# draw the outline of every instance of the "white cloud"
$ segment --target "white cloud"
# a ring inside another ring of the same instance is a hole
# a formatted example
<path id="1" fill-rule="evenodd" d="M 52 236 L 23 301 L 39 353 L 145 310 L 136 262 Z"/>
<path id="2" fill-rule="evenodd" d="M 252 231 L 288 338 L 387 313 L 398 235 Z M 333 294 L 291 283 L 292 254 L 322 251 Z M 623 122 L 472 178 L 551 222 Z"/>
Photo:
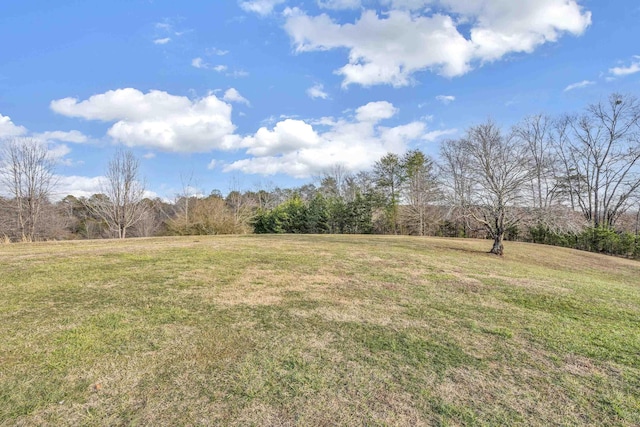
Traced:
<path id="1" fill-rule="evenodd" d="M 218 164 L 218 161 L 216 159 L 212 159 L 207 166 L 208 171 L 209 170 L 211 170 L 215 169 Z"/>
<path id="2" fill-rule="evenodd" d="M 377 122 L 381 120 L 391 118 L 397 113 L 397 109 L 390 103 L 386 101 L 380 101 L 376 102 L 371 102 L 356 109 L 356 117 L 359 122 Z"/>
<path id="3" fill-rule="evenodd" d="M 235 78 L 243 78 L 249 76 L 249 72 L 248 72 L 244 70 L 233 70 L 235 71 L 225 74 L 228 76 Z"/>
<path id="4" fill-rule="evenodd" d="M 87 141 L 87 137 L 78 131 L 62 132 L 64 131 L 50 131 L 42 133 L 31 133 L 25 127 L 15 125 L 9 117 L 0 114 L 0 145 L 3 139 L 8 138 L 17 138 L 16 142 L 25 141 L 35 141 L 47 150 L 49 157 L 57 163 L 65 165 L 71 165 L 73 161 L 65 157 L 72 152 L 68 145 L 55 143 L 52 141 L 59 141 L 79 143 Z"/>
<path id="5" fill-rule="evenodd" d="M 329 97 L 328 93 L 324 91 L 324 86 L 321 84 L 315 84 L 315 85 L 309 88 L 308 88 L 306 92 L 309 97 L 313 99 L 319 98 L 324 99 L 328 99 Z"/>
<path id="6" fill-rule="evenodd" d="M 155 199 L 160 197 L 159 196 L 156 192 L 146 189 L 143 193 L 143 198 L 151 199 Z"/>
<path id="7" fill-rule="evenodd" d="M 56 192 L 58 197 L 53 197 L 56 199 L 62 199 L 68 195 L 72 195 L 76 197 L 85 197 L 87 198 L 95 194 L 100 193 L 106 182 L 106 178 L 102 176 L 93 177 L 75 176 L 58 176 L 57 181 Z"/>
<path id="8" fill-rule="evenodd" d="M 35 134 L 34 133 L 34 137 L 45 140 L 49 140 L 69 142 L 74 143 L 84 143 L 88 140 L 87 136 L 80 132 L 76 130 L 66 132 L 64 131 L 49 131 L 41 133 Z"/>
<path id="9" fill-rule="evenodd" d="M 249 75 L 249 73 L 243 70 L 235 70 L 231 72 L 228 72 L 228 67 L 225 65 L 212 65 L 208 63 L 201 57 L 197 57 L 192 60 L 191 65 L 196 68 L 201 69 L 211 70 L 215 71 L 219 73 L 225 73 L 226 76 L 236 78 L 245 77 Z"/>
<path id="10" fill-rule="evenodd" d="M 56 192 L 52 198 L 55 201 L 61 200 L 68 195 L 72 195 L 78 198 L 82 197 L 89 198 L 93 195 L 102 193 L 107 184 L 107 179 L 103 176 L 90 177 L 82 176 L 58 176 L 57 181 Z M 149 190 L 144 191 L 144 197 L 152 199 L 158 197 L 157 193 Z"/>
<path id="11" fill-rule="evenodd" d="M 54 160 L 58 162 L 66 165 L 70 165 L 73 163 L 71 159 L 65 159 L 66 156 L 71 153 L 71 149 L 67 145 L 63 144 L 57 145 L 47 145 L 48 151 L 49 156 Z"/>
<path id="12" fill-rule="evenodd" d="M 634 74 L 640 72 L 640 57 L 634 55 L 634 59 L 630 65 L 626 66 L 614 67 L 609 69 L 609 73 L 616 77 L 620 77 L 629 75 Z"/>
<path id="13" fill-rule="evenodd" d="M 139 146 L 171 152 L 204 152 L 216 149 L 230 149 L 241 139 L 234 134 L 235 128 L 231 120 L 232 107 L 212 94 L 203 98 L 192 100 L 186 97 L 172 95 L 166 92 L 154 90 L 145 94 L 132 88 L 114 90 L 92 96 L 88 100 L 80 101 L 74 97 L 51 101 L 51 109 L 57 113 L 67 116 L 107 122 L 115 122 L 106 133 L 116 141 L 130 147 Z"/>
<path id="14" fill-rule="evenodd" d="M 155 24 L 155 28 L 165 35 L 165 38 L 168 38 L 167 35 L 173 35 L 179 37 L 193 30 L 185 29 L 178 30 L 174 27 L 183 19 L 177 18 L 179 19 L 164 19 L 163 22 L 159 22 Z M 160 36 L 157 40 L 164 40 Z M 164 44 L 163 42 L 159 44 Z"/>
<path id="15" fill-rule="evenodd" d="M 302 148 L 315 146 L 320 142 L 320 138 L 314 130 L 312 126 L 300 120 L 286 119 L 277 123 L 271 131 L 264 127 L 260 128 L 254 136 L 245 137 L 241 145 L 248 147 L 247 153 L 258 156 L 266 156 L 281 153 L 288 153 Z"/>
<path id="16" fill-rule="evenodd" d="M 0 138 L 13 137 L 23 135 L 27 132 L 26 128 L 22 126 L 15 125 L 12 121 L 10 117 L 0 114 Z"/>
<path id="17" fill-rule="evenodd" d="M 318 6 L 321 8 L 339 10 L 352 9 L 356 9 L 361 7 L 361 0 L 318 0 Z"/>
<path id="18" fill-rule="evenodd" d="M 148 159 L 152 159 L 156 157 L 156 154 L 153 152 L 148 152 L 143 155 L 143 158 Z"/>
<path id="19" fill-rule="evenodd" d="M 191 65 L 196 68 L 200 69 L 204 68 L 208 68 L 208 66 L 201 57 L 197 57 L 192 60 Z"/>
<path id="20" fill-rule="evenodd" d="M 180 196 L 196 197 L 200 198 L 201 197 L 205 197 L 204 191 L 200 188 L 194 186 L 188 185 L 187 184 L 180 192 Z"/>
<path id="21" fill-rule="evenodd" d="M 567 86 L 564 90 L 564 92 L 567 92 L 573 90 L 587 87 L 595 84 L 595 82 L 587 80 L 583 80 L 583 81 L 571 84 Z"/>
<path id="22" fill-rule="evenodd" d="M 430 5 L 436 3 L 432 0 L 383 0 L 380 2 L 384 5 L 390 6 L 394 9 L 407 10 L 414 11 L 418 11 L 422 10 L 426 8 Z"/>
<path id="23" fill-rule="evenodd" d="M 239 6 L 244 10 L 248 12 L 253 12 L 259 15 L 264 16 L 271 14 L 275 6 L 285 2 L 285 0 L 253 0 L 249 1 L 240 1 Z"/>
<path id="24" fill-rule="evenodd" d="M 456 100 L 455 96 L 447 95 L 439 95 L 435 97 L 436 99 L 437 100 L 446 105 L 450 104 L 452 102 Z"/>
<path id="25" fill-rule="evenodd" d="M 306 178 L 319 173 L 336 164 L 342 164 L 347 170 L 354 171 L 366 169 L 388 152 L 401 153 L 405 151 L 408 143 L 422 139 L 426 127 L 425 123 L 417 121 L 394 127 L 383 126 L 379 123 L 394 116 L 398 111 L 392 104 L 383 101 L 370 103 L 357 109 L 354 118 L 335 119 L 326 117 L 318 120 L 285 119 L 279 122 L 271 129 L 264 127 L 258 130 L 254 135 L 243 138 L 242 143 L 250 157 L 225 165 L 224 172 L 241 171 L 246 173 L 268 175 L 283 173 L 298 178 Z"/>
<path id="26" fill-rule="evenodd" d="M 163 45 L 168 43 L 172 40 L 171 39 L 170 37 L 167 37 L 163 38 L 159 38 L 154 40 L 153 43 L 159 45 Z"/>
<path id="27" fill-rule="evenodd" d="M 230 88 L 224 93 L 223 100 L 229 102 L 242 103 L 249 106 L 250 102 L 245 98 L 234 88 Z"/>
<path id="28" fill-rule="evenodd" d="M 210 48 L 206 49 L 206 54 L 208 55 L 212 55 L 223 56 L 228 54 L 230 52 L 227 50 L 223 50 L 213 47 L 215 48 Z"/>
<path id="29" fill-rule="evenodd" d="M 422 137 L 422 139 L 428 142 L 434 142 L 444 136 L 446 136 L 453 135 L 457 133 L 457 129 L 446 129 L 442 130 L 436 130 L 425 133 Z"/>
<path id="30" fill-rule="evenodd" d="M 406 1 L 386 1 L 392 9 L 381 11 L 379 16 L 375 10 L 364 10 L 359 19 L 352 23 L 339 23 L 326 14 L 311 16 L 297 8 L 286 8 L 285 13 L 285 29 L 290 36 L 297 52 L 305 52 L 345 48 L 349 50 L 349 62 L 335 72 L 343 77 L 343 86 L 358 84 L 365 86 L 384 84 L 403 86 L 411 84 L 416 72 L 428 70 L 446 77 L 462 76 L 479 63 L 496 61 L 511 53 L 530 53 L 543 44 L 556 41 L 565 34 L 581 35 L 591 23 L 591 13 L 583 10 L 576 0 L 479 0 L 471 2 L 466 0 Z M 416 13 L 429 5 L 439 5 L 439 13 Z M 471 26 L 468 38 L 459 31 L 458 24 Z"/>

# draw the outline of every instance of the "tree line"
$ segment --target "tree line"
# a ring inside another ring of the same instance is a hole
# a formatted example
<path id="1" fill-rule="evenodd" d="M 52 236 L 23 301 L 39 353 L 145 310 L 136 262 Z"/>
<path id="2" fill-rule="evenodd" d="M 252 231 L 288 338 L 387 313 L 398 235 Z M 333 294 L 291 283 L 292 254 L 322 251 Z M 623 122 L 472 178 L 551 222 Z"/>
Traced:
<path id="1" fill-rule="evenodd" d="M 503 255 L 505 240 L 516 239 L 629 256 L 640 256 L 638 233 L 640 218 L 640 105 L 634 96 L 613 94 L 605 100 L 588 106 L 579 114 L 551 117 L 544 115 L 529 116 L 508 130 L 490 120 L 471 126 L 461 138 L 443 141 L 437 161 L 416 148 L 402 155 L 389 153 L 378 160 L 371 170 L 353 173 L 338 164 L 299 188 L 230 192 L 225 196 L 216 190 L 207 196 L 193 196 L 185 190 L 172 201 L 145 198 L 144 182 L 139 175 L 139 163 L 130 151 L 119 151 L 109 162 L 102 191 L 88 198 L 67 197 L 56 203 L 49 202 L 55 184 L 55 166 L 45 146 L 35 140 L 15 139 L 4 143 L 0 152 L 0 199 L 0 234 L 5 241 L 65 238 L 89 238 L 168 235 L 250 233 L 362 233 L 426 235 L 491 238 L 491 253 Z"/>

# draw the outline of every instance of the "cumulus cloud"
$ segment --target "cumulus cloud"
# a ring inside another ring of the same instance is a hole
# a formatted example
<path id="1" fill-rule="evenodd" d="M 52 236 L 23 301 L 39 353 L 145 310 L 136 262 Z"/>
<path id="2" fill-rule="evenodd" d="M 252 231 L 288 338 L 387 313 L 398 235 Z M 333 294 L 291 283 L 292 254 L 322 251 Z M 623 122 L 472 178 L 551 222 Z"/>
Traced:
<path id="1" fill-rule="evenodd" d="M 65 156 L 71 153 L 71 149 L 66 145 L 58 142 L 66 142 L 81 143 L 87 141 L 87 137 L 80 132 L 75 130 L 67 132 L 61 131 L 49 131 L 41 133 L 37 133 L 29 132 L 27 128 L 20 126 L 14 124 L 9 117 L 0 114 L 0 145 L 3 139 L 7 139 L 16 138 L 16 142 L 25 141 L 34 141 L 46 149 L 50 158 L 57 163 L 65 165 L 72 165 L 73 161 Z"/>
<path id="2" fill-rule="evenodd" d="M 56 195 L 58 196 L 53 198 L 60 200 L 68 195 L 72 195 L 76 197 L 88 197 L 101 192 L 101 189 L 106 185 L 106 178 L 102 176 L 93 177 L 75 176 L 60 176 L 57 178 Z"/>
<path id="3" fill-rule="evenodd" d="M 356 117 L 359 122 L 377 122 L 381 120 L 391 118 L 397 113 L 397 109 L 390 102 L 384 101 L 377 102 L 371 102 L 356 109 Z"/>
<path id="4" fill-rule="evenodd" d="M 103 192 L 108 183 L 106 177 L 102 176 L 89 177 L 83 176 L 58 176 L 56 179 L 56 191 L 52 198 L 55 201 L 61 200 L 68 195 L 72 195 L 78 198 L 88 198 L 92 196 Z M 158 194 L 149 190 L 145 190 L 144 197 L 152 199 L 158 197 Z"/>
<path id="5" fill-rule="evenodd" d="M 234 88 L 230 88 L 225 92 L 223 96 L 223 100 L 229 102 L 241 103 L 246 105 L 249 106 L 250 102 L 244 97 Z"/>
<path id="6" fill-rule="evenodd" d="M 59 141 L 75 143 L 84 143 L 88 141 L 88 137 L 79 131 L 73 130 L 71 131 L 49 131 L 35 134 L 34 137 L 45 140 L 55 141 Z"/>
<path id="7" fill-rule="evenodd" d="M 581 35 L 591 23 L 591 12 L 583 10 L 576 0 L 480 0 L 472 2 L 465 0 L 405 0 L 399 1 L 390 0 L 381 2 L 391 7 L 379 13 L 374 10 L 364 10 L 355 22 L 340 23 L 325 13 L 312 17 L 298 8 L 286 8 L 284 15 L 286 20 L 284 28 L 291 38 L 297 53 L 344 48 L 349 50 L 348 63 L 336 71 L 343 79 L 343 86 L 354 84 L 365 86 L 384 84 L 403 86 L 411 84 L 415 73 L 428 70 L 446 77 L 462 76 L 479 63 L 496 61 L 511 53 L 530 53 L 543 44 L 556 41 L 564 34 Z M 463 34 L 458 27 L 463 25 L 471 27 Z M 432 12 L 427 6 L 438 6 L 438 12 Z"/>
<path id="8" fill-rule="evenodd" d="M 281 153 L 287 153 L 301 149 L 316 146 L 320 142 L 320 138 L 311 125 L 310 125 L 301 120 L 287 119 L 276 124 L 273 130 L 269 130 L 265 127 L 260 128 L 254 136 L 245 137 L 242 142 L 242 145 L 248 148 L 247 153 L 258 156 L 266 156 Z"/>
<path id="9" fill-rule="evenodd" d="M 420 121 L 389 127 L 382 124 L 397 114 L 398 110 L 389 102 L 383 101 L 369 103 L 356 109 L 354 117 L 336 119 L 327 117 L 317 120 L 284 119 L 275 124 L 272 128 L 262 127 L 253 135 L 243 138 L 241 145 L 246 148 L 249 157 L 224 166 L 223 171 L 241 171 L 245 173 L 266 175 L 285 174 L 298 178 L 306 178 L 318 174 L 336 164 L 341 164 L 348 170 L 355 171 L 369 168 L 376 161 L 388 152 L 403 153 L 410 142 L 424 140 L 426 124 Z"/>
<path id="10" fill-rule="evenodd" d="M 52 101 L 50 106 L 53 111 L 62 115 L 106 122 L 115 122 L 106 133 L 116 141 L 130 147 L 139 146 L 171 152 L 204 152 L 216 149 L 231 149 L 240 138 L 234 134 L 236 128 L 231 119 L 232 106 L 212 94 L 202 98 L 193 100 L 183 96 L 177 96 L 161 91 L 153 90 L 145 94 L 132 88 L 114 90 L 92 96 L 88 100 L 81 101 L 75 98 L 66 98 Z"/>
<path id="11" fill-rule="evenodd" d="M 191 65 L 196 68 L 200 69 L 204 68 L 208 68 L 208 66 L 201 57 L 197 57 L 192 60 Z"/>
<path id="12" fill-rule="evenodd" d="M 447 95 L 438 95 L 435 99 L 446 105 L 450 104 L 452 102 L 456 100 L 455 96 Z"/>
<path id="13" fill-rule="evenodd" d="M 595 84 L 595 82 L 587 80 L 583 80 L 583 81 L 571 84 L 566 87 L 565 86 L 564 92 L 572 91 L 572 90 L 584 88 Z"/>
<path id="14" fill-rule="evenodd" d="M 614 67 L 608 70 L 610 74 L 616 77 L 621 77 L 633 74 L 640 72 L 640 56 L 634 56 L 632 61 L 630 65 L 626 66 Z"/>
<path id="15" fill-rule="evenodd" d="M 318 0 L 318 6 L 321 8 L 339 10 L 352 9 L 356 9 L 361 7 L 361 0 Z"/>
<path id="16" fill-rule="evenodd" d="M 320 98 L 323 99 L 328 99 L 329 97 L 328 93 L 324 91 L 324 86 L 321 84 L 315 84 L 315 85 L 307 89 L 306 94 L 312 99 Z"/>
<path id="17" fill-rule="evenodd" d="M 27 132 L 26 128 L 22 126 L 15 125 L 12 121 L 10 117 L 0 114 L 0 139 L 2 138 L 13 137 L 23 135 Z"/>
<path id="18" fill-rule="evenodd" d="M 154 40 L 153 43 L 159 45 L 163 45 L 168 43 L 172 40 L 171 39 L 170 37 L 167 37 L 163 38 L 159 38 Z"/>
<path id="19" fill-rule="evenodd" d="M 111 123 L 107 133 L 115 141 L 122 144 L 169 152 L 204 152 L 216 150 L 244 150 L 245 158 L 229 163 L 211 162 L 209 168 L 221 168 L 224 172 L 235 171 L 266 175 L 282 173 L 301 178 L 312 176 L 338 163 L 353 171 L 369 168 L 375 161 L 388 152 L 403 153 L 411 142 L 431 141 L 455 131 L 451 130 L 428 130 L 425 120 L 390 126 L 386 122 L 397 117 L 398 109 L 388 101 L 371 102 L 353 110 L 346 111 L 343 118 L 322 118 L 318 120 L 306 120 L 284 116 L 248 135 L 238 136 L 231 120 L 232 106 L 227 102 L 238 102 L 242 95 L 229 88 L 220 100 L 213 94 L 196 100 L 159 91 L 142 92 L 128 87 L 92 96 L 84 100 L 68 98 L 51 101 L 52 110 L 62 115 Z M 71 194 L 95 193 L 95 187 L 75 189 Z M 83 181 L 87 187 L 100 182 L 93 180 Z"/>
<path id="20" fill-rule="evenodd" d="M 240 1 L 239 6 L 244 10 L 248 12 L 252 12 L 262 16 L 268 15 L 272 13 L 275 6 L 281 4 L 285 2 L 285 0 L 252 0 L 250 1 Z"/>
<path id="21" fill-rule="evenodd" d="M 67 155 L 71 153 L 71 149 L 67 145 L 63 144 L 45 144 L 47 147 L 49 156 L 55 161 L 68 166 L 72 165 L 74 163 L 71 159 L 66 158 Z"/>

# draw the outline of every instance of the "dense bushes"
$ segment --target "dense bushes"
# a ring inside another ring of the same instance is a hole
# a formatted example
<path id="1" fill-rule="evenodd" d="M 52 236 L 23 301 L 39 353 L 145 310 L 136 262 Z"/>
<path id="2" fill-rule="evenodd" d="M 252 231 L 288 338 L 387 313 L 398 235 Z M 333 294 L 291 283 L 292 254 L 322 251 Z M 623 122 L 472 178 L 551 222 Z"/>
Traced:
<path id="1" fill-rule="evenodd" d="M 299 195 L 295 195 L 290 199 L 270 210 L 260 209 L 255 216 L 253 222 L 255 233 L 300 233 L 323 234 L 327 233 L 344 234 L 368 234 L 374 231 L 373 216 L 375 205 L 371 197 L 357 194 L 353 201 L 346 202 L 343 198 L 333 197 L 326 197 L 318 193 L 308 202 L 303 201 Z"/>
<path id="2" fill-rule="evenodd" d="M 620 232 L 610 229 L 602 227 L 594 228 L 587 228 L 579 233 L 557 233 L 541 226 L 529 228 L 530 242 L 573 248 L 587 251 L 627 257 L 640 258 L 640 240 L 637 235 L 627 232 Z"/>

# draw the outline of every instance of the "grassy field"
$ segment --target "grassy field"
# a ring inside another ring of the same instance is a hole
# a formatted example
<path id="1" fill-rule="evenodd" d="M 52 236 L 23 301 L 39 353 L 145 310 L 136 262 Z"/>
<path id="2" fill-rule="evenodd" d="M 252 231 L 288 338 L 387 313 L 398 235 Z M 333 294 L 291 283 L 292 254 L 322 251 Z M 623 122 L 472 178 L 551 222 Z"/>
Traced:
<path id="1" fill-rule="evenodd" d="M 640 263 L 566 249 L 508 242 L 504 259 L 488 255 L 489 241 L 373 236 L 265 236 L 199 237 L 0 245 L 0 425 L 567 425 L 640 425 Z"/>

